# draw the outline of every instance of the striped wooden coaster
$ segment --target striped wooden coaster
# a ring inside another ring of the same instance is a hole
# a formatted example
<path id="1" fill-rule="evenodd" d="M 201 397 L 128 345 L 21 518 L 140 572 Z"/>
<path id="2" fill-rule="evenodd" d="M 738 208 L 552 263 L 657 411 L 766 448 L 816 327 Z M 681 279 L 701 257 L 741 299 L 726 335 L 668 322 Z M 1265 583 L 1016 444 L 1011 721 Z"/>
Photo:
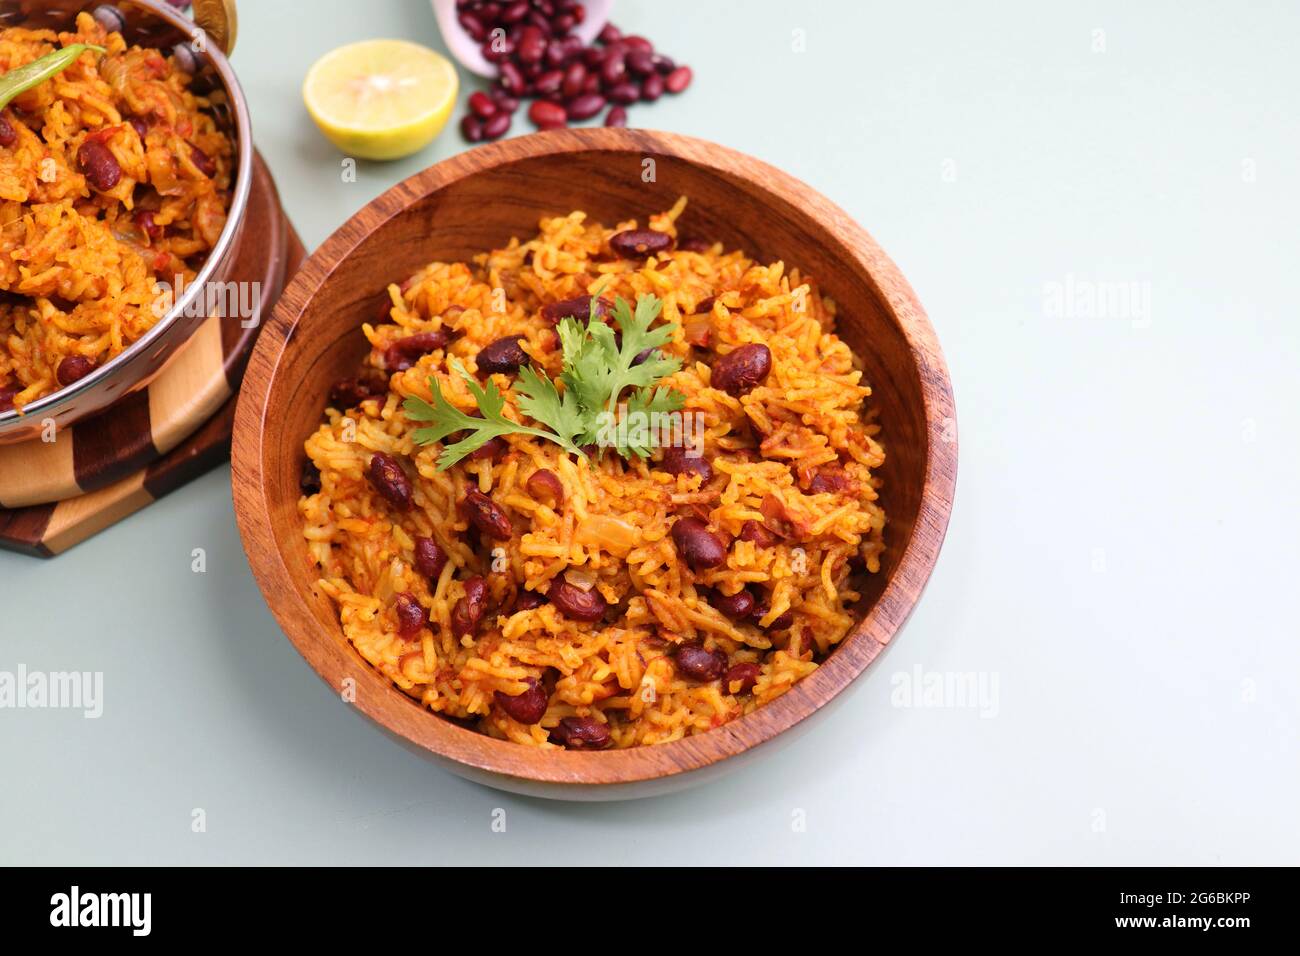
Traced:
<path id="1" fill-rule="evenodd" d="M 261 282 L 259 317 L 251 323 L 211 316 L 148 387 L 129 395 L 102 414 L 60 433 L 53 442 L 36 441 L 0 447 L 0 548 L 47 557 L 60 553 L 214 467 L 228 456 L 235 395 L 264 314 L 268 316 L 285 284 L 306 253 L 281 208 L 273 181 L 258 155 L 233 281 Z"/>
<path id="2" fill-rule="evenodd" d="M 63 500 L 107 487 L 169 453 L 213 415 L 236 390 L 261 322 L 259 317 L 245 320 L 211 316 L 146 388 L 131 393 L 103 413 L 56 434 L 51 441 L 34 440 L 14 445 L 0 445 L 0 508 L 17 508 Z M 286 271 L 292 229 L 281 211 L 275 186 L 259 155 L 255 159 L 245 226 L 237 248 L 232 281 L 260 282 L 260 311 L 268 314 L 291 271 Z"/>

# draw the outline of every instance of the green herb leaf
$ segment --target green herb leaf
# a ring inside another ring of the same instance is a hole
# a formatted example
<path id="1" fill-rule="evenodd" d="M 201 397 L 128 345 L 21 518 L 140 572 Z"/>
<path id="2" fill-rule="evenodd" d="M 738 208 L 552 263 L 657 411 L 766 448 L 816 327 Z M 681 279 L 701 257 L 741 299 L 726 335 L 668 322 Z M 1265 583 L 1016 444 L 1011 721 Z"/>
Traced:
<path id="1" fill-rule="evenodd" d="M 654 384 L 681 368 L 681 361 L 655 352 L 639 365 L 633 365 L 640 352 L 661 347 L 672 339 L 673 326 L 650 327 L 661 311 L 661 302 L 655 296 L 640 296 L 634 312 L 624 299 L 617 298 L 614 313 L 622 339 L 617 341 L 614 330 L 596 317 L 596 299 L 586 326 L 569 317 L 557 326 L 563 354 L 563 369 L 558 384 L 530 366 L 520 369 L 515 386 L 519 410 L 547 428 L 531 428 L 504 417 L 505 399 L 491 379 L 482 387 L 454 357 L 448 365 L 466 381 L 483 417 L 473 418 L 448 403 L 436 379 L 430 378 L 433 405 L 411 397 L 403 404 L 411 420 L 432 422 L 431 427 L 418 429 L 413 437 L 421 445 L 441 441 L 456 432 L 465 431 L 469 436 L 445 448 L 438 458 L 438 468 L 446 469 L 499 435 L 521 432 L 551 441 L 581 456 L 581 447 L 611 433 L 614 447 L 624 458 L 649 455 L 652 435 L 647 427 L 625 430 L 622 434 L 610 427 L 618 414 L 620 397 L 630 388 L 625 410 L 629 419 L 648 426 L 651 415 L 681 410 L 685 402 L 681 393 Z"/>
<path id="2" fill-rule="evenodd" d="M 101 53 L 106 52 L 104 48 L 96 45 L 77 43 L 45 55 L 29 63 L 0 75 L 0 109 L 4 108 L 16 97 L 22 93 L 37 86 L 71 66 L 86 50 L 94 50 Z"/>

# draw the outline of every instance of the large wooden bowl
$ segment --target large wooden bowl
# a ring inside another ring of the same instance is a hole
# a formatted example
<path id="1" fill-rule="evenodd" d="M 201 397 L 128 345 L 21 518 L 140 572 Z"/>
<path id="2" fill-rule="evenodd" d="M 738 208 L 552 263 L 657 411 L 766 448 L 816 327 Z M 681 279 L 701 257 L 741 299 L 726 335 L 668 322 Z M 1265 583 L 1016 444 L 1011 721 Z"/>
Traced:
<path id="1" fill-rule="evenodd" d="M 909 285 L 872 239 L 839 208 L 798 180 L 748 156 L 690 137 L 638 130 L 579 129 L 543 133 L 482 146 L 431 167 L 394 187 L 359 211 L 308 260 L 283 294 L 255 349 L 244 381 L 235 424 L 232 481 L 237 517 L 253 572 L 275 617 L 307 662 L 335 689 L 354 688 L 355 706 L 393 734 L 460 775 L 515 792 L 572 799 L 614 799 L 674 790 L 728 767 L 813 715 L 839 694 L 876 658 L 911 612 L 936 562 L 952 506 L 957 458 L 953 396 L 936 336 Z M 593 753 L 538 750 L 476 734 L 421 708 L 365 662 L 345 640 L 332 603 L 315 589 L 296 506 L 304 440 L 318 425 L 330 383 L 353 372 L 368 346 L 358 326 L 372 317 L 386 287 L 432 260 L 458 261 L 535 231 L 539 218 L 581 209 L 606 224 L 666 209 L 683 193 L 691 202 L 679 225 L 684 233 L 718 239 L 765 259 L 778 258 L 815 276 L 841 307 L 840 333 L 862 358 L 884 430 L 883 502 L 889 516 L 884 566 L 864 600 L 862 621 L 819 669 L 779 699 L 714 731 L 664 745 Z"/>

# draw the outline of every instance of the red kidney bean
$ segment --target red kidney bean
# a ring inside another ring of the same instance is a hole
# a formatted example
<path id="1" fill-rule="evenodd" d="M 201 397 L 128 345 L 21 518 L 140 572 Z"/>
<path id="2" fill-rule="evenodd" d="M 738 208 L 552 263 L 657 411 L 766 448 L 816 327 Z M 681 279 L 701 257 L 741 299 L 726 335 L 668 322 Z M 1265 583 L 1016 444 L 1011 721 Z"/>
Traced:
<path id="1" fill-rule="evenodd" d="M 0 412 L 6 412 L 13 409 L 15 404 L 15 399 L 18 393 L 22 391 L 22 388 L 18 386 L 0 386 Z"/>
<path id="2" fill-rule="evenodd" d="M 761 675 L 761 667 L 756 663 L 747 662 L 733 665 L 727 670 L 722 679 L 722 689 L 723 693 L 744 694 L 752 690 Z"/>
<path id="3" fill-rule="evenodd" d="M 629 71 L 639 76 L 645 76 L 655 72 L 655 67 L 653 54 L 643 49 L 632 48 L 628 53 L 625 61 Z"/>
<path id="4" fill-rule="evenodd" d="M 542 316 L 545 321 L 555 324 L 565 318 L 572 318 L 586 325 L 592 312 L 592 295 L 582 295 L 576 297 L 551 303 L 543 307 Z M 612 306 L 609 300 L 602 297 L 596 300 L 594 319 L 603 320 L 612 314 Z"/>
<path id="5" fill-rule="evenodd" d="M 701 455 L 692 454 L 693 450 L 682 446 L 671 446 L 665 449 L 662 465 L 663 470 L 670 474 L 677 475 L 700 475 L 702 484 L 706 483 L 713 477 L 714 471 L 709 461 Z"/>
<path id="6" fill-rule="evenodd" d="M 486 30 L 480 20 L 471 13 L 465 12 L 461 12 L 458 16 L 458 21 L 467 34 L 476 42 L 482 42 L 486 37 Z"/>
<path id="7" fill-rule="evenodd" d="M 412 507 L 412 486 L 410 480 L 395 457 L 383 452 L 376 452 L 372 457 L 369 465 L 368 476 L 371 483 L 380 494 L 394 507 L 404 512 Z"/>
<path id="8" fill-rule="evenodd" d="M 96 190 L 102 192 L 108 191 L 117 185 L 121 177 L 121 169 L 116 159 L 106 145 L 96 140 L 90 140 L 80 145 L 77 155 L 77 166 L 91 186 Z"/>
<path id="9" fill-rule="evenodd" d="M 519 100 L 501 89 L 493 89 L 490 95 L 497 105 L 500 112 L 513 113 L 518 110 L 520 104 Z"/>
<path id="10" fill-rule="evenodd" d="M 758 521 L 752 519 L 744 521 L 738 536 L 739 540 L 751 542 L 758 547 L 769 548 L 774 546 L 777 542 L 776 536 Z"/>
<path id="11" fill-rule="evenodd" d="M 301 466 L 299 485 L 301 493 L 305 495 L 312 495 L 318 493 L 321 489 L 321 474 L 316 465 L 309 459 L 304 459 Z"/>
<path id="12" fill-rule="evenodd" d="M 13 146 L 17 140 L 17 131 L 7 118 L 0 116 L 0 147 L 8 148 Z"/>
<path id="13" fill-rule="evenodd" d="M 529 687 L 525 692 L 513 697 L 498 691 L 494 693 L 495 703 L 510 717 L 521 724 L 530 725 L 539 723 L 545 715 L 549 702 L 549 696 L 544 686 L 535 678 L 526 678 Z"/>
<path id="14" fill-rule="evenodd" d="M 692 570 L 700 571 L 719 566 L 726 561 L 727 549 L 722 539 L 708 529 L 707 522 L 697 517 L 689 516 L 680 518 L 672 526 L 671 535 L 679 553 Z"/>
<path id="15" fill-rule="evenodd" d="M 665 87 L 667 92 L 674 94 L 682 93 L 689 85 L 693 77 L 692 69 L 686 65 L 676 68 L 665 77 Z"/>
<path id="16" fill-rule="evenodd" d="M 751 614 L 755 605 L 754 595 L 747 590 L 742 589 L 735 594 L 728 596 L 717 591 L 710 599 L 712 606 L 725 616 L 734 620 L 743 620 Z"/>
<path id="17" fill-rule="evenodd" d="M 549 498 L 558 506 L 564 501 L 564 489 L 560 478 L 550 469 L 539 468 L 530 475 L 526 482 L 527 490 L 536 498 Z"/>
<path id="18" fill-rule="evenodd" d="M 765 344 L 747 343 L 716 359 L 712 367 L 711 385 L 734 396 L 743 395 L 765 380 L 771 369 L 771 352 Z"/>
<path id="19" fill-rule="evenodd" d="M 84 356 L 76 355 L 63 358 L 56 369 L 56 379 L 60 385 L 66 387 L 83 378 L 96 368 L 97 364 L 94 360 Z"/>
<path id="20" fill-rule="evenodd" d="M 472 143 L 479 142 L 483 139 L 483 123 L 478 117 L 472 114 L 467 114 L 460 120 L 460 130 L 465 140 Z"/>
<path id="21" fill-rule="evenodd" d="M 513 527 L 507 514 L 498 504 L 477 489 L 472 487 L 467 489 L 465 497 L 460 504 L 461 511 L 469 522 L 482 533 L 497 540 L 506 541 L 512 537 Z"/>
<path id="22" fill-rule="evenodd" d="M 452 610 L 450 624 L 453 635 L 458 639 L 475 632 L 486 611 L 487 587 L 483 577 L 475 575 L 463 581 L 464 596 L 457 601 Z"/>
<path id="23" fill-rule="evenodd" d="M 511 114 L 503 111 L 484 122 L 482 131 L 484 140 L 493 140 L 498 139 L 509 131 L 512 121 Z"/>
<path id="24" fill-rule="evenodd" d="M 583 85 L 588 75 L 587 71 L 581 62 L 573 62 L 567 69 L 564 74 L 561 86 L 562 95 L 567 99 L 575 97 L 583 91 Z"/>
<path id="25" fill-rule="evenodd" d="M 637 101 L 641 96 L 641 90 L 637 83 L 630 81 L 622 81 L 606 88 L 606 96 L 609 101 L 621 105 L 627 105 Z"/>
<path id="26" fill-rule="evenodd" d="M 598 73 L 590 73 L 584 81 L 582 92 L 585 94 L 600 94 L 602 87 L 601 79 Z"/>
<path id="27" fill-rule="evenodd" d="M 621 106 L 614 106 L 610 110 L 605 119 L 604 124 L 607 127 L 613 127 L 622 128 L 627 126 L 628 117 L 627 110 Z"/>
<path id="28" fill-rule="evenodd" d="M 213 177 L 216 173 L 217 169 L 215 162 L 200 148 L 188 143 L 190 151 L 190 156 L 191 160 L 197 169 L 205 176 L 209 178 Z"/>
<path id="29" fill-rule="evenodd" d="M 145 119 L 137 116 L 133 116 L 127 121 L 143 142 L 148 132 L 148 125 Z"/>
<path id="30" fill-rule="evenodd" d="M 627 74 L 625 51 L 620 45 L 614 45 L 607 49 L 600 67 L 600 74 L 602 81 L 607 87 L 621 82 Z"/>
<path id="31" fill-rule="evenodd" d="M 607 46 L 617 42 L 622 39 L 623 35 L 621 31 L 612 23 L 607 22 L 598 34 L 597 38 L 600 43 Z"/>
<path id="32" fill-rule="evenodd" d="M 488 119 L 497 114 L 499 106 L 488 93 L 481 91 L 476 91 L 468 97 L 468 108 L 476 115 L 483 119 Z"/>
<path id="33" fill-rule="evenodd" d="M 518 613 L 523 611 L 536 609 L 546 603 L 545 597 L 537 592 L 529 590 L 521 590 L 517 592 L 513 608 L 513 613 Z"/>
<path id="34" fill-rule="evenodd" d="M 678 672 L 688 679 L 704 683 L 716 680 L 721 677 L 727 667 L 727 656 L 719 650 L 708 650 L 700 644 L 688 643 L 678 647 L 676 654 L 676 664 Z"/>
<path id="35" fill-rule="evenodd" d="M 164 233 L 164 229 L 156 223 L 153 211 L 140 209 L 133 214 L 133 220 L 149 240 L 156 240 L 162 237 Z"/>
<path id="36" fill-rule="evenodd" d="M 398 634 L 405 638 L 413 637 L 418 634 L 428 620 L 426 612 L 416 596 L 408 592 L 404 592 L 397 595 L 394 606 L 394 610 L 398 626 Z"/>
<path id="37" fill-rule="evenodd" d="M 545 53 L 547 42 L 547 37 L 543 30 L 534 24 L 529 24 L 521 33 L 517 44 L 516 57 L 522 63 L 536 63 L 541 60 Z"/>
<path id="38" fill-rule="evenodd" d="M 664 93 L 665 85 L 663 78 L 658 73 L 652 73 L 646 77 L 642 82 L 641 91 L 641 99 L 648 102 L 652 102 L 658 99 Z"/>
<path id="39" fill-rule="evenodd" d="M 429 579 L 431 588 L 435 586 L 449 560 L 449 554 L 432 538 L 420 536 L 415 538 L 413 564 L 417 572 Z"/>
<path id="40" fill-rule="evenodd" d="M 557 104 L 538 99 L 530 106 L 528 114 L 531 121 L 541 130 L 546 130 L 560 128 L 566 125 L 567 119 L 565 108 Z"/>
<path id="41" fill-rule="evenodd" d="M 466 461 L 475 461 L 489 459 L 497 461 L 509 451 L 509 443 L 499 436 L 490 439 L 477 449 L 465 456 Z"/>
<path id="42" fill-rule="evenodd" d="M 520 344 L 524 337 L 520 335 L 513 335 L 498 339 L 482 348 L 475 357 L 478 371 L 485 374 L 504 373 L 513 373 L 531 360 Z"/>
<path id="43" fill-rule="evenodd" d="M 608 726 L 594 717 L 567 717 L 562 719 L 555 729 L 551 732 L 550 739 L 570 750 L 600 750 L 608 746 L 612 739 Z"/>
<path id="44" fill-rule="evenodd" d="M 669 251 L 673 246 L 673 238 L 667 233 L 647 229 L 643 230 L 628 230 L 613 234 L 608 241 L 612 250 L 622 258 L 644 258 L 650 255 Z"/>
<path id="45" fill-rule="evenodd" d="M 516 2 L 511 3 L 506 6 L 499 15 L 498 22 L 506 24 L 512 24 L 524 20 L 530 12 L 530 6 L 527 0 L 516 0 Z"/>
<path id="46" fill-rule="evenodd" d="M 525 92 L 526 83 L 522 73 L 515 64 L 508 62 L 500 64 L 498 81 L 502 90 L 512 96 L 519 97 Z"/>
<path id="47" fill-rule="evenodd" d="M 605 55 L 603 50 L 595 47 L 590 47 L 581 52 L 581 59 L 585 66 L 594 71 L 598 71 L 599 67 L 603 63 Z"/>
<path id="48" fill-rule="evenodd" d="M 543 96 L 560 92 L 565 76 L 564 70 L 554 69 L 545 72 L 536 78 L 533 84 L 533 90 L 535 94 Z"/>
<path id="49" fill-rule="evenodd" d="M 387 390 L 387 381 L 376 378 L 357 378 L 339 380 L 330 388 L 329 401 L 336 407 L 345 409 L 353 407 L 366 399 L 385 394 Z"/>
<path id="50" fill-rule="evenodd" d="M 787 630 L 793 625 L 794 615 L 792 610 L 787 610 L 768 625 L 766 630 L 778 631 Z M 751 617 L 756 624 L 770 611 L 770 603 L 766 597 L 757 597 Z"/>
<path id="51" fill-rule="evenodd" d="M 638 35 L 624 35 L 621 42 L 632 51 L 636 51 L 643 52 L 647 54 L 653 54 L 654 50 L 653 44 L 645 38 Z"/>
<path id="52" fill-rule="evenodd" d="M 559 14 L 552 22 L 553 29 L 557 32 L 566 32 L 573 28 L 577 22 L 577 17 L 572 14 Z"/>
<path id="53" fill-rule="evenodd" d="M 701 238 L 693 237 L 679 240 L 678 249 L 698 253 L 707 253 L 712 246 L 709 241 Z M 717 297 L 710 297 L 700 302 L 696 309 L 696 313 L 705 313 L 711 309 Z"/>
<path id="54" fill-rule="evenodd" d="M 565 616 L 579 621 L 590 622 L 599 621 L 603 616 L 607 607 L 605 600 L 596 588 L 586 591 L 558 576 L 552 583 L 547 593 L 547 598 Z"/>
<path id="55" fill-rule="evenodd" d="M 665 55 L 656 53 L 653 57 L 653 62 L 655 69 L 658 73 L 666 75 L 671 73 L 677 68 L 675 62 L 669 57 Z"/>
<path id="56" fill-rule="evenodd" d="M 404 371 L 417 363 L 420 356 L 444 348 L 448 341 L 447 332 L 440 330 L 432 330 L 411 335 L 397 340 L 387 347 L 384 354 L 385 367 L 391 371 Z"/>
<path id="57" fill-rule="evenodd" d="M 589 119 L 599 113 L 606 104 L 606 98 L 598 93 L 584 93 L 567 101 L 565 109 L 567 119 L 571 121 L 580 121 Z"/>
<path id="58" fill-rule="evenodd" d="M 530 12 L 528 19 L 529 24 L 540 33 L 544 42 L 552 33 L 552 28 L 547 16 L 543 10 L 539 9 Z"/>

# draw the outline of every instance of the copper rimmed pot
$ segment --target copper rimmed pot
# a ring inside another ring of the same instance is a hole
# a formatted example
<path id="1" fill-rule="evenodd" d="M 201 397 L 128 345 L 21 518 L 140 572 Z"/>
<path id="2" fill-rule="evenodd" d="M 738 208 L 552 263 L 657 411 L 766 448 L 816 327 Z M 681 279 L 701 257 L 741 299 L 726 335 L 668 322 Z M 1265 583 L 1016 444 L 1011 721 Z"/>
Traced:
<path id="1" fill-rule="evenodd" d="M 0 445 L 36 439 L 51 419 L 59 431 L 106 408 L 126 395 L 147 385 L 208 316 L 196 306 L 210 284 L 229 280 L 241 236 L 250 189 L 253 157 L 251 126 L 245 98 L 229 62 L 215 44 L 194 42 L 199 33 L 193 22 L 160 0 L 121 0 L 113 5 L 89 0 L 0 0 L 0 26 L 70 30 L 79 12 L 89 11 L 101 18 L 118 18 L 127 43 L 170 51 L 180 46 L 177 56 L 192 57 L 196 88 L 214 101 L 213 116 L 236 146 L 236 168 L 226 226 L 205 264 L 172 307 L 146 334 L 110 361 L 72 385 L 27 404 L 22 411 L 0 412 Z"/>

